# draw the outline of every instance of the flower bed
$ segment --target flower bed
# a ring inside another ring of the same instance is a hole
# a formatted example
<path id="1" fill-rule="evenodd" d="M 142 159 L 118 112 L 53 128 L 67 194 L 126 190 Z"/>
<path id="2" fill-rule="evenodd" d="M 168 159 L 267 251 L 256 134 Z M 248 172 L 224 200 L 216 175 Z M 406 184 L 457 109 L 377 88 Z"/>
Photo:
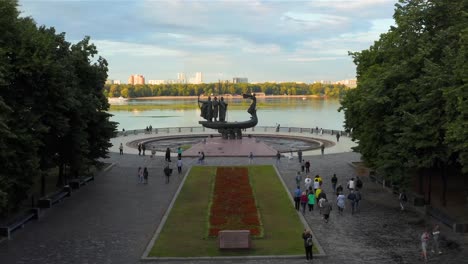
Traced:
<path id="1" fill-rule="evenodd" d="M 253 193 L 249 180 L 248 172 L 248 168 L 224 167 L 217 168 L 214 188 L 209 220 L 209 236 L 216 237 L 221 230 L 250 230 L 252 236 L 259 237 L 261 234 L 262 228 Z"/>

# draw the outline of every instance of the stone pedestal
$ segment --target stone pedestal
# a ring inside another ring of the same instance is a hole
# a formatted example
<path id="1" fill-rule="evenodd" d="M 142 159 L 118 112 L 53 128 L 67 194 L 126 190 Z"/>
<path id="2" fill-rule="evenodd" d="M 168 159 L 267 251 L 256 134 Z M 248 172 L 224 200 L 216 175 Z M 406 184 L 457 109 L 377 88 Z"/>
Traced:
<path id="1" fill-rule="evenodd" d="M 223 230 L 218 233 L 219 248 L 222 249 L 247 249 L 251 248 L 251 244 L 250 231 L 248 230 Z"/>

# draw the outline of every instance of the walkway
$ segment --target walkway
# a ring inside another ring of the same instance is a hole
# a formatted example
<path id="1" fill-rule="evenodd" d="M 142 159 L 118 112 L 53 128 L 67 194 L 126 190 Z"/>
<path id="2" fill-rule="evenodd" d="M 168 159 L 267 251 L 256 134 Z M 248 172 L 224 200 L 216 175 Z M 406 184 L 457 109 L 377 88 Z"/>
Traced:
<path id="1" fill-rule="evenodd" d="M 12 240 L 0 243 L 0 264 L 14 263 L 120 263 L 124 264 L 139 263 L 144 250 L 166 210 L 183 176 L 173 175 L 169 184 L 165 184 L 162 172 L 163 156 L 153 158 L 131 154 L 121 156 L 112 152 L 108 161 L 116 164 L 109 171 L 97 176 L 95 182 L 83 188 L 61 204 L 47 211 L 41 220 L 26 225 L 24 229 L 14 233 Z M 399 212 L 397 198 L 364 178 L 362 210 L 357 215 L 351 216 L 347 208 L 343 216 L 338 215 L 335 208 L 332 212 L 329 224 L 324 223 L 317 211 L 305 213 L 307 220 L 328 256 L 314 261 L 313 263 L 419 263 L 419 237 L 423 228 L 423 219 L 411 209 L 406 212 Z M 347 163 L 360 160 L 360 155 L 349 152 L 340 154 L 314 155 L 308 154 L 305 159 L 310 160 L 312 173 L 322 175 L 328 197 L 333 197 L 329 184 L 331 175 L 335 172 L 343 186 L 346 179 L 354 175 L 353 168 Z M 430 263 L 463 263 L 468 257 L 466 238 L 461 235 L 452 233 L 443 226 L 442 233 L 451 244 L 442 243 L 444 254 L 440 256 L 430 256 Z M 282 159 L 279 170 L 292 193 L 295 184 L 294 176 L 299 166 L 297 158 L 292 160 Z M 210 158 L 207 159 L 208 165 L 241 165 L 249 163 L 247 158 Z M 137 184 L 136 173 L 139 166 L 145 166 L 149 168 L 150 181 L 148 185 Z M 216 263 L 285 263 L 285 260 L 242 260 L 216 261 Z M 254 158 L 254 164 L 274 164 L 274 158 Z M 192 158 L 184 158 L 184 172 L 197 161 Z M 169 262 L 170 263 L 215 263 L 209 261 Z M 287 260 L 287 263 L 305 263 L 303 259 Z M 298 227 L 298 240 L 303 228 Z M 337 148 L 343 147 L 341 138 Z M 190 221 L 190 211 L 186 219 Z"/>

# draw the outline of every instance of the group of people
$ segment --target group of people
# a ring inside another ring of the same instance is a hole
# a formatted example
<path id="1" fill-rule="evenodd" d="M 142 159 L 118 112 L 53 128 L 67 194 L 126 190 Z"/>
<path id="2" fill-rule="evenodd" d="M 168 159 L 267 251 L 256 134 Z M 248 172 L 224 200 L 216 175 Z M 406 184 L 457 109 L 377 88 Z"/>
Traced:
<path id="1" fill-rule="evenodd" d="M 218 122 L 225 122 L 227 109 L 228 104 L 225 102 L 223 97 L 222 96 L 218 102 L 218 100 L 216 96 L 214 98 L 212 102 L 210 95 L 206 101 L 198 100 L 199 103 L 202 103 L 200 116 L 210 122 L 214 121 L 215 122 L 220 121 Z M 219 120 L 218 119 L 219 116 Z"/>
<path id="2" fill-rule="evenodd" d="M 432 238 L 432 247 L 431 252 L 435 254 L 442 254 L 442 252 L 440 249 L 440 245 L 439 241 L 440 237 L 440 230 L 439 225 L 435 224 L 431 232 L 428 231 L 428 228 L 426 228 L 421 236 L 421 257 L 426 264 L 428 260 L 427 253 L 428 243 L 429 243 L 431 236 Z"/>
<path id="3" fill-rule="evenodd" d="M 164 167 L 163 172 L 166 177 L 166 183 L 170 183 L 170 177 L 172 174 L 173 169 L 172 169 L 170 165 L 172 161 L 171 158 L 171 149 L 167 147 L 165 154 L 165 163 Z M 148 169 L 145 167 L 143 170 L 140 166 L 138 169 L 138 183 L 148 184 L 148 175 L 149 177 Z M 182 160 L 182 152 L 183 152 L 181 147 L 178 147 L 177 152 L 177 169 L 179 174 L 183 173 L 182 172 L 183 161 Z M 156 151 L 154 145 L 152 149 L 152 153 L 151 157 L 155 156 L 156 155 Z M 139 144 L 139 146 L 141 145 L 145 145 L 143 144 Z M 141 153 L 140 150 L 139 153 Z M 144 156 L 144 151 L 143 154 Z"/>
<path id="4" fill-rule="evenodd" d="M 202 165 L 205 164 L 205 154 L 202 150 L 201 152 L 198 152 L 198 159 L 197 163 Z"/>

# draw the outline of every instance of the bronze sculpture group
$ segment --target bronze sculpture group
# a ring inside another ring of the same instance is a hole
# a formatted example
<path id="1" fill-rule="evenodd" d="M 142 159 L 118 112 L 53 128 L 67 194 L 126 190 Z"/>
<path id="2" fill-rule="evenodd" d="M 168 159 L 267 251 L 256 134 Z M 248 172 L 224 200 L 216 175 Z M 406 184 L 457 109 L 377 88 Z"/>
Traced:
<path id="1" fill-rule="evenodd" d="M 207 100 L 200 100 L 198 97 L 198 101 L 201 112 L 201 117 L 208 121 L 199 121 L 204 127 L 213 129 L 217 129 L 219 133 L 221 133 L 222 137 L 226 139 L 242 139 L 242 129 L 250 128 L 255 126 L 258 122 L 256 111 L 256 99 L 255 94 L 250 95 L 246 94 L 243 94 L 243 98 L 246 99 L 248 98 L 252 100 L 252 103 L 247 111 L 251 116 L 250 120 L 246 121 L 238 122 L 226 122 L 227 104 L 222 96 L 218 102 L 217 97 L 214 97 L 213 102 L 209 96 Z"/>

